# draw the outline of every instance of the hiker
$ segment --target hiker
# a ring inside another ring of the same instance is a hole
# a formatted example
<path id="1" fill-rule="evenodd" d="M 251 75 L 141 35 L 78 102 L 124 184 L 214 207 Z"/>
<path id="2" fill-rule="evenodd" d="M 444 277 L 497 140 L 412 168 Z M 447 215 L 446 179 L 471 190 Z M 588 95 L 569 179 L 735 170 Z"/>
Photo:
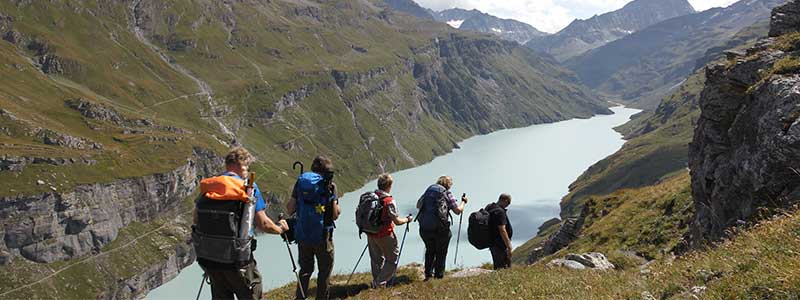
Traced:
<path id="1" fill-rule="evenodd" d="M 341 211 L 338 201 L 336 186 L 333 182 L 333 165 L 331 160 L 324 156 L 317 156 L 312 163 L 311 171 L 301 174 L 294 186 L 291 198 L 287 204 L 287 211 L 290 215 L 296 213 L 296 222 L 294 235 L 298 245 L 298 263 L 300 267 L 300 284 L 296 290 L 296 299 L 303 299 L 307 295 L 309 280 L 314 270 L 315 258 L 318 265 L 316 299 L 329 299 L 329 278 L 333 268 L 334 258 L 333 230 L 335 226 L 334 221 L 338 219 Z"/>
<path id="2" fill-rule="evenodd" d="M 459 215 L 463 212 L 465 204 L 469 201 L 466 196 L 462 196 L 461 202 L 459 204 L 449 190 L 453 185 L 452 177 L 447 176 L 441 176 L 437 181 L 437 183 L 430 186 L 421 197 L 418 201 L 416 206 L 420 211 L 416 220 L 420 222 L 420 235 L 425 245 L 425 260 L 424 269 L 425 281 L 434 278 L 439 279 L 444 277 L 445 265 L 449 242 L 452 236 L 450 229 L 450 211 Z"/>
<path id="3" fill-rule="evenodd" d="M 492 256 L 494 269 L 497 270 L 511 267 L 512 248 L 511 243 L 511 239 L 513 235 L 513 229 L 507 214 L 507 209 L 511 202 L 511 195 L 504 193 L 499 196 L 498 201 L 487 205 L 485 209 L 489 212 L 490 216 L 489 221 L 489 227 L 492 234 L 490 248 Z"/>
<path id="4" fill-rule="evenodd" d="M 281 220 L 276 224 L 264 213 L 267 206 L 257 184 L 244 182 L 248 175 L 248 168 L 254 157 L 243 147 L 235 147 L 225 157 L 226 173 L 201 181 L 201 195 L 198 199 L 193 214 L 192 238 L 198 263 L 210 280 L 212 299 L 234 299 L 234 294 L 237 299 L 262 299 L 261 277 L 252 254 L 255 249 L 254 231 L 240 233 L 241 229 L 238 220 L 242 218 L 246 205 L 243 199 L 256 199 L 252 225 L 265 232 L 275 234 L 281 234 L 289 229 L 287 223 Z M 238 249 L 229 245 L 240 242 L 242 237 L 249 241 L 244 248 Z M 220 215 L 228 215 L 233 213 L 234 218 L 219 218 Z"/>
<path id="5" fill-rule="evenodd" d="M 385 221 L 377 233 L 367 233 L 369 252 L 371 260 L 371 269 L 373 280 L 372 287 L 386 287 L 397 269 L 397 259 L 399 254 L 398 241 L 394 231 L 395 225 L 402 225 L 412 222 L 413 218 L 410 215 L 406 217 L 400 217 L 398 211 L 396 203 L 390 193 L 393 185 L 393 177 L 389 174 L 384 173 L 378 177 L 377 185 L 379 189 L 374 192 L 382 202 L 383 201 L 382 217 Z"/>

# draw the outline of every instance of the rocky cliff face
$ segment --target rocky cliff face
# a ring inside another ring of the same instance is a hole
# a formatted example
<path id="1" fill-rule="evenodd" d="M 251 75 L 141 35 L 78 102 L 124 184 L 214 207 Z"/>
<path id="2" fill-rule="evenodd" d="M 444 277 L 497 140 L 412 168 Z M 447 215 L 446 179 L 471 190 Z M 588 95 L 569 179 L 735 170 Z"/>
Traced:
<path id="1" fill-rule="evenodd" d="M 553 35 L 531 40 L 526 45 L 538 51 L 549 53 L 561 62 L 579 55 L 585 52 L 621 38 L 655 23 L 672 18 L 693 13 L 695 9 L 685 0 L 637 0 L 629 3 L 621 9 L 584 20 L 576 20 L 564 29 Z"/>
<path id="2" fill-rule="evenodd" d="M 792 1 L 774 11 L 771 26 L 772 37 L 763 41 L 745 53 L 730 53 L 729 63 L 711 66 L 707 70 L 707 84 L 699 103 L 702 111 L 690 149 L 690 163 L 693 193 L 697 214 L 692 227 L 693 242 L 698 243 L 723 237 L 727 228 L 768 215 L 770 209 L 787 207 L 800 200 L 800 104 L 800 63 L 797 34 L 791 34 L 799 30 L 796 13 L 800 7 L 800 1 Z"/>
<path id="3" fill-rule="evenodd" d="M 0 248 L 0 262 L 5 263 L 18 256 L 40 263 L 50 263 L 88 255 L 94 253 L 99 253 L 104 246 L 115 240 L 120 229 L 133 222 L 147 222 L 174 210 L 182 205 L 183 200 L 195 192 L 200 178 L 218 172 L 221 161 L 214 154 L 198 148 L 186 164 L 173 171 L 139 178 L 119 180 L 111 183 L 84 185 L 79 186 L 73 191 L 61 193 L 55 191 L 39 195 L 8 197 L 0 197 L 0 234 L 3 238 Z"/>

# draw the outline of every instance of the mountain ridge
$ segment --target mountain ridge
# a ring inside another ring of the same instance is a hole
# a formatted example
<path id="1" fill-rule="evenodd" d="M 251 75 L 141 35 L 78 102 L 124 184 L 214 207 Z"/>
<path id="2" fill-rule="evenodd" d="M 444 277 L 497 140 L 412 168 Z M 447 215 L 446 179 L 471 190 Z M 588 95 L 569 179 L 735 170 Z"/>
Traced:
<path id="1" fill-rule="evenodd" d="M 454 8 L 432 13 L 437 21 L 447 23 L 455 28 L 493 34 L 507 40 L 515 41 L 521 44 L 524 44 L 534 38 L 547 35 L 547 33 L 542 32 L 531 25 L 514 19 L 503 19 L 475 9 L 471 10 L 466 10 L 458 8 Z"/>
<path id="2" fill-rule="evenodd" d="M 669 89 L 675 87 L 698 67 L 698 61 L 708 61 L 707 51 L 724 48 L 725 44 L 741 35 L 741 31 L 758 22 L 768 22 L 771 9 L 785 2 L 781 0 L 764 0 L 762 1 L 739 1 L 726 8 L 716 8 L 693 14 L 674 18 L 652 25 L 630 35 L 587 52 L 566 62 L 567 66 L 577 73 L 586 84 L 605 94 L 617 95 L 627 104 L 646 109 L 653 109 L 661 98 L 669 93 Z"/>
<path id="3" fill-rule="evenodd" d="M 575 19 L 566 27 L 555 34 L 531 40 L 525 45 L 538 51 L 550 54 L 560 61 L 565 61 L 573 57 L 579 56 L 585 52 L 621 38 L 660 21 L 696 12 L 687 0 L 636 0 L 627 4 L 621 9 L 595 16 L 586 20 Z"/>

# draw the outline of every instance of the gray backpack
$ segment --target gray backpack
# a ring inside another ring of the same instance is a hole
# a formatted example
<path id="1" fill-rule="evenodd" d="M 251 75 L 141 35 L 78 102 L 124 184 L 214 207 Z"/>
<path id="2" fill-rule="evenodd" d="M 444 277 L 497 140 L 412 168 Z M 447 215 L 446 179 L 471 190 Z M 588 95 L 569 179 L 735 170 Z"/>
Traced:
<path id="1" fill-rule="evenodd" d="M 379 232 L 380 230 L 386 223 L 384 211 L 385 206 L 384 203 L 385 196 L 383 197 L 379 196 L 376 192 L 368 192 L 361 195 L 359 204 L 356 210 L 356 223 L 359 229 L 359 234 L 363 233 L 374 234 Z"/>

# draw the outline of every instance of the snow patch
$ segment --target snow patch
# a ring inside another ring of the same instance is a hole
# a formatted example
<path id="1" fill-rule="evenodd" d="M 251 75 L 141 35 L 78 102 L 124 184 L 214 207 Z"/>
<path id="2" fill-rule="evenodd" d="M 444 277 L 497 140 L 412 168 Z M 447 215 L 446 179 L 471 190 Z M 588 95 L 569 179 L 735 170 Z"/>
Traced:
<path id="1" fill-rule="evenodd" d="M 492 31 L 498 33 L 503 33 L 503 30 L 496 28 L 491 28 Z"/>
<path id="2" fill-rule="evenodd" d="M 449 25 L 454 28 L 460 28 L 460 27 L 463 23 L 466 20 L 450 20 L 446 22 Z"/>

